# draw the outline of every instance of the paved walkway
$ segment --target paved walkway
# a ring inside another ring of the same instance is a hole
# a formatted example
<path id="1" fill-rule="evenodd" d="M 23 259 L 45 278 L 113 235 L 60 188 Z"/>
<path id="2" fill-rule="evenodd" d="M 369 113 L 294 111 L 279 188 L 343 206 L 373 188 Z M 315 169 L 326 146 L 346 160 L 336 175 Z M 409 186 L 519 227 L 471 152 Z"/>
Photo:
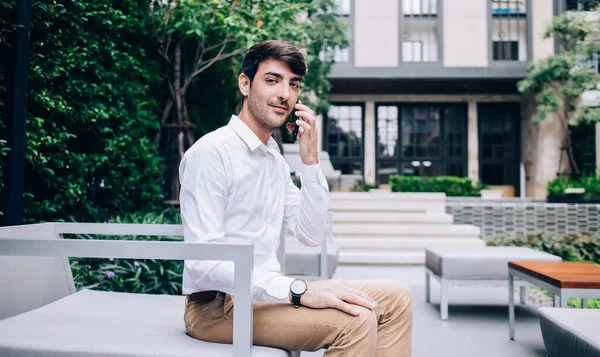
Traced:
<path id="1" fill-rule="evenodd" d="M 391 267 L 369 266 L 340 266 L 337 271 L 335 277 L 347 279 L 365 279 L 388 278 L 400 280 L 410 285 L 413 292 L 414 327 L 413 332 L 413 357 L 498 357 L 502 356 L 521 357 L 545 357 L 545 351 L 541 335 L 538 318 L 534 308 L 527 306 L 518 306 L 516 310 L 516 341 L 510 341 L 508 335 L 508 299 L 506 287 L 451 287 L 449 291 L 449 320 L 443 322 L 439 318 L 439 289 L 436 281 L 432 286 L 432 304 L 427 304 L 424 300 L 424 267 L 398 266 Z M 301 357 L 323 357 L 323 351 L 309 353 L 303 352 Z"/>

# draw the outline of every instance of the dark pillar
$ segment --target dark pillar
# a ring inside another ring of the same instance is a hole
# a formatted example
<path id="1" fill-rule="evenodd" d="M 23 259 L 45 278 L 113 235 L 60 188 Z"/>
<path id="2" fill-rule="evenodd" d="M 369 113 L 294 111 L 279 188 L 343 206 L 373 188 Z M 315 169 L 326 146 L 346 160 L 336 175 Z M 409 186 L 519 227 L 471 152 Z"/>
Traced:
<path id="1" fill-rule="evenodd" d="M 29 46 L 29 35 L 32 0 L 18 0 L 17 4 L 16 19 L 19 27 L 14 34 L 12 75 L 8 84 L 7 139 L 9 151 L 6 160 L 5 172 L 3 176 L 5 186 L 2 195 L 2 206 L 4 214 L 2 225 L 17 225 L 22 223 L 25 161 L 26 120 L 27 112 L 28 90 Z"/>

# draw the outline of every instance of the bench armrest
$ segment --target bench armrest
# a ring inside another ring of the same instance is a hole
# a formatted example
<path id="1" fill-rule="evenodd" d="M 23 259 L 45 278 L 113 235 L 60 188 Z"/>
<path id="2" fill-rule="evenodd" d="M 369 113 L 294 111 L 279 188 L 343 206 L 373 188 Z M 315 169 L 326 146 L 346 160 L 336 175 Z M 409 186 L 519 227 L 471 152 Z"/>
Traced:
<path id="1" fill-rule="evenodd" d="M 62 239 L 43 239 L 0 237 L 0 256 L 74 257 L 141 259 L 196 260 L 218 260 L 234 262 L 234 290 L 235 302 L 234 307 L 233 356 L 251 356 L 252 350 L 252 282 L 253 260 L 253 244 L 194 243 L 145 241 L 88 240 Z M 111 234 L 102 230 L 102 234 Z"/>

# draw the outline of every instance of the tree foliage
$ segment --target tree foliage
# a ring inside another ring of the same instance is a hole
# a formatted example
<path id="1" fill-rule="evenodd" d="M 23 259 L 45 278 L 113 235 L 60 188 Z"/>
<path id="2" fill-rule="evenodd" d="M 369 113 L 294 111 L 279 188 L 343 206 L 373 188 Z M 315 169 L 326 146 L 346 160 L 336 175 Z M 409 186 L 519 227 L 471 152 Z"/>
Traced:
<path id="1" fill-rule="evenodd" d="M 531 66 L 525 79 L 519 82 L 518 87 L 521 92 L 535 95 L 536 112 L 532 119 L 536 124 L 552 113 L 556 114 L 566 134 L 561 145 L 561 150 L 565 150 L 569 165 L 569 171 L 561 172 L 562 167 L 558 168 L 559 172 L 577 176 L 580 171 L 573 154 L 572 140 L 569 126 L 576 126 L 583 122 L 592 123 L 600 120 L 600 107 L 594 107 L 582 102 L 582 95 L 585 91 L 597 89 L 600 77 L 591 60 L 595 54 L 600 53 L 600 24 L 594 15 L 600 15 L 600 9 L 598 13 L 580 12 L 568 12 L 562 15 L 554 17 L 544 36 L 546 38 L 554 37 L 560 48 L 560 52 L 553 56 L 540 60 Z"/>
<path id="2" fill-rule="evenodd" d="M 319 108 L 325 108 L 328 83 L 325 77 L 333 60 L 331 56 L 318 56 L 346 44 L 346 28 L 335 14 L 335 0 L 251 1 L 209 0 L 148 1 L 70 0 L 60 2 L 41 0 L 33 3 L 30 38 L 29 97 L 28 105 L 25 189 L 25 218 L 27 222 L 56 220 L 103 221 L 112 214 L 125 214 L 140 210 L 153 211 L 161 208 L 165 192 L 173 198 L 171 187 L 183 144 L 183 150 L 199 137 L 225 123 L 240 103 L 237 81 L 243 52 L 253 44 L 266 39 L 281 39 L 290 41 L 306 52 L 309 70 L 303 89 L 303 101 Z M 16 0 L 0 0 L 0 154 L 0 159 L 6 154 L 5 101 L 11 65 L 10 49 Z M 0 190 L 2 185 L 0 165 Z"/>
<path id="3" fill-rule="evenodd" d="M 203 2 L 192 0 L 154 0 L 151 13 L 161 56 L 164 62 L 163 73 L 168 91 L 162 110 L 161 129 L 156 139 L 169 164 L 167 178 L 170 182 L 169 198 L 176 199 L 178 191 L 177 166 L 185 151 L 196 139 L 195 128 L 203 123 L 195 122 L 190 113 L 188 101 L 190 88 L 195 84 L 202 88 L 202 74 L 225 60 L 231 70 L 229 74 L 221 72 L 223 84 L 234 82 L 239 72 L 239 64 L 243 54 L 250 46 L 267 39 L 281 39 L 291 42 L 303 50 L 307 58 L 309 73 L 304 82 L 303 101 L 322 111 L 326 106 L 326 96 L 329 88 L 325 76 L 334 60 L 329 56 L 319 55 L 332 52 L 333 48 L 346 45 L 346 29 L 335 13 L 336 3 L 331 0 L 302 1 L 298 0 L 240 1 L 216 0 Z M 237 98 L 236 86 L 227 86 L 233 92 L 224 94 L 226 98 Z"/>
<path id="4" fill-rule="evenodd" d="M 595 68 L 589 65 L 593 54 L 600 52 L 600 25 L 589 13 L 581 12 L 569 12 L 565 14 L 554 17 L 551 24 L 545 33 L 545 38 L 555 37 L 560 46 L 560 53 L 541 60 L 532 65 L 526 78 L 519 83 L 519 90 L 524 93 L 534 93 L 538 111 L 532 119 L 537 122 L 541 121 L 551 113 L 557 113 L 566 128 L 567 124 L 576 125 L 582 121 L 593 122 L 600 120 L 600 108 L 583 105 L 581 98 L 583 92 L 596 88 L 600 78 Z"/>
<path id="5" fill-rule="evenodd" d="M 148 54 L 152 45 L 151 28 L 148 16 L 148 6 L 145 1 L 129 1 L 117 2 L 106 0 L 84 1 L 71 0 L 58 3 L 51 1 L 37 1 L 33 3 L 30 38 L 29 97 L 28 101 L 24 214 L 27 222 L 46 220 L 96 220 L 106 216 L 108 212 L 132 212 L 142 208 L 147 209 L 159 203 L 162 197 L 161 176 L 161 161 L 151 137 L 157 130 L 157 103 L 149 91 L 160 82 L 156 62 Z M 6 73 L 11 69 L 10 56 L 0 57 L 0 71 Z M 2 42 L 2 53 L 9 53 L 8 42 Z M 8 12 L 2 12 L 2 21 L 7 22 Z M 5 2 L 9 10 L 14 10 L 14 3 Z M 6 138 L 4 129 L 0 129 L 0 139 Z"/>

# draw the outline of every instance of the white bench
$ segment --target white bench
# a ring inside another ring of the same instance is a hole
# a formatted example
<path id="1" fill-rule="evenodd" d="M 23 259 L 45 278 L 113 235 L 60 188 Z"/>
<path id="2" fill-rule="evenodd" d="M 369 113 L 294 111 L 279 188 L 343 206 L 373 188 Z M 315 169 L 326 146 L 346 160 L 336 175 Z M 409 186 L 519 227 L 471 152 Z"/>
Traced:
<path id="1" fill-rule="evenodd" d="M 442 320 L 448 320 L 448 288 L 450 284 L 471 284 L 508 285 L 508 261 L 562 261 L 561 257 L 529 248 L 508 246 L 509 247 L 481 247 L 465 249 L 426 249 L 426 302 L 430 302 L 430 277 L 438 280 L 441 286 L 440 301 L 440 314 Z M 514 283 L 521 286 L 521 303 L 525 303 L 525 286 L 532 285 L 520 280 Z"/>
<path id="2" fill-rule="evenodd" d="M 69 223 L 46 223 L 0 228 L 0 293 L 0 357 L 60 356 L 64 355 L 83 356 L 201 356 L 256 356 L 273 357 L 296 356 L 300 354 L 273 348 L 252 346 L 252 298 L 253 246 L 248 244 L 193 243 L 176 242 L 62 239 L 62 234 L 91 234 L 157 236 L 180 236 L 183 228 L 179 225 Z M 70 267 L 68 257 L 192 260 L 221 260 L 235 262 L 234 283 L 235 304 L 234 309 L 233 345 L 202 342 L 186 335 L 183 320 L 185 296 L 178 296 L 120 293 L 86 290 L 76 292 Z"/>
<path id="3" fill-rule="evenodd" d="M 342 177 L 341 171 L 335 170 L 330 160 L 329 155 L 326 151 L 320 151 L 319 156 L 320 166 L 322 171 L 328 182 L 329 188 L 334 188 L 341 189 Z M 283 144 L 283 156 L 290 168 L 290 172 L 294 173 L 294 176 L 299 179 L 301 175 L 301 171 L 303 163 L 300 157 L 298 144 Z"/>

